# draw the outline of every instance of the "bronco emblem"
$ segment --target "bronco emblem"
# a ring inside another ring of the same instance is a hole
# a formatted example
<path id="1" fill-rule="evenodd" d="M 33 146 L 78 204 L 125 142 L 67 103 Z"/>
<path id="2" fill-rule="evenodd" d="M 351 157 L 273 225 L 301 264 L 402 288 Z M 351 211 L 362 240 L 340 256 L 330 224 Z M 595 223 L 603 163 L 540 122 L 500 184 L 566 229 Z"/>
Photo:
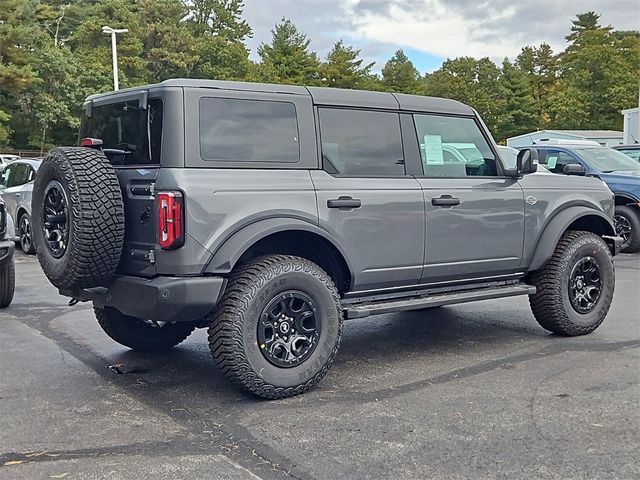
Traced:
<path id="1" fill-rule="evenodd" d="M 535 205 L 537 202 L 537 198 L 536 198 L 532 196 L 528 196 L 526 199 L 526 202 L 531 205 Z"/>

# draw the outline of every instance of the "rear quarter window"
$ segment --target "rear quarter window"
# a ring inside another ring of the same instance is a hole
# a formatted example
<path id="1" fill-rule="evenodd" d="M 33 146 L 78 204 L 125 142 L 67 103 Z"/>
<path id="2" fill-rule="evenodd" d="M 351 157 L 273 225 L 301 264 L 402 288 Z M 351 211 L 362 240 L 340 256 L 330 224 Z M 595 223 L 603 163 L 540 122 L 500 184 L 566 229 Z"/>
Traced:
<path id="1" fill-rule="evenodd" d="M 295 104 L 288 102 L 205 97 L 200 99 L 199 110 L 200 152 L 202 159 L 210 161 L 233 162 L 275 162 L 296 163 L 300 159 L 299 136 Z"/>

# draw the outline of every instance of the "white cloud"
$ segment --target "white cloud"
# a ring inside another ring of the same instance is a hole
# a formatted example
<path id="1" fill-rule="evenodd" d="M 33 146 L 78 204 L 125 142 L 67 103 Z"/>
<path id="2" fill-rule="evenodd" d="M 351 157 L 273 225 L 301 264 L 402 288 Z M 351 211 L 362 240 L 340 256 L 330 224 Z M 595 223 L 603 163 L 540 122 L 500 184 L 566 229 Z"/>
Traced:
<path id="1" fill-rule="evenodd" d="M 270 28 L 283 17 L 289 17 L 312 41 L 311 47 L 323 56 L 340 37 L 355 43 L 367 60 L 386 61 L 396 48 L 411 48 L 426 54 L 442 57 L 472 56 L 477 57 L 488 56 L 496 60 L 517 55 L 522 46 L 548 43 L 557 51 L 564 49 L 566 42 L 564 38 L 570 31 L 571 21 L 577 13 L 593 10 L 601 14 L 601 24 L 610 24 L 616 29 L 640 29 L 640 1 L 636 0 L 357 0 L 245 0 L 245 15 L 254 30 L 254 38 L 248 43 L 254 52 L 258 44 L 270 40 Z"/>

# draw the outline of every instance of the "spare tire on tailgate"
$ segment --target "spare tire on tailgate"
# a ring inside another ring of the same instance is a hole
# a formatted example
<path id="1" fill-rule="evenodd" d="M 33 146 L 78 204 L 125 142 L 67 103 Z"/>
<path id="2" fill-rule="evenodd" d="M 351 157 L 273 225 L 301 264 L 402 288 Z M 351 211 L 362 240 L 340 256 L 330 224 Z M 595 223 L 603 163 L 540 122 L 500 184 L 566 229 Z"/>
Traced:
<path id="1" fill-rule="evenodd" d="M 40 265 L 53 285 L 62 290 L 72 290 L 107 285 L 116 269 L 122 252 L 125 228 L 125 220 L 122 194 L 116 173 L 103 152 L 85 147 L 62 147 L 52 150 L 40 166 L 34 183 L 32 207 L 33 236 Z"/>

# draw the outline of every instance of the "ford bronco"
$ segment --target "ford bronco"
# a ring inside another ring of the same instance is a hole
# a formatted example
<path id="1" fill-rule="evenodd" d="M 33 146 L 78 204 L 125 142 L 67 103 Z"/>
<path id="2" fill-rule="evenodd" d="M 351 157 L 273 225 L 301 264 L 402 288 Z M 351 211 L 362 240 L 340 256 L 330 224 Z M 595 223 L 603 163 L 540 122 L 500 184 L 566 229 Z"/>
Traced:
<path id="1" fill-rule="evenodd" d="M 129 348 L 146 351 L 171 348 L 184 340 L 196 327 L 206 327 L 212 356 L 228 378 L 261 397 L 281 398 L 305 392 L 318 383 L 330 367 L 340 346 L 343 319 L 527 294 L 536 320 L 548 331 L 567 336 L 587 334 L 598 328 L 609 310 L 615 286 L 612 257 L 621 245 L 613 227 L 614 199 L 601 179 L 529 174 L 537 170 L 535 150 L 520 151 L 515 168 L 503 166 L 492 137 L 475 110 L 457 101 L 410 95 L 310 87 L 201 80 L 172 79 L 153 85 L 91 96 L 84 103 L 79 146 L 57 148 L 43 161 L 34 185 L 33 230 L 39 261 L 50 281 L 73 301 L 92 301 L 98 322 L 109 337 Z"/>

